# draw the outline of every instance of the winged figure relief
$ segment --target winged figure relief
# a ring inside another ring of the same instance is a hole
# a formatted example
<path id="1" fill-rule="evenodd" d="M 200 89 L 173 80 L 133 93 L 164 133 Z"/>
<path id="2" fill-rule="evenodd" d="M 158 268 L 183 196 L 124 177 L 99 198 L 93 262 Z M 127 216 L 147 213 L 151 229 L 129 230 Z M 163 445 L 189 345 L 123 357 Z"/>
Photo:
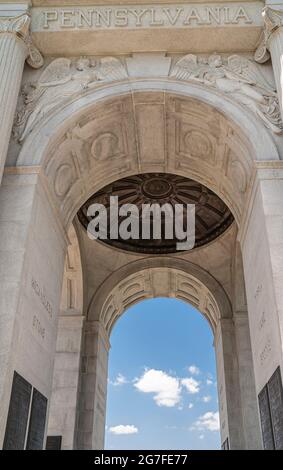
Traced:
<path id="1" fill-rule="evenodd" d="M 55 108 L 61 106 L 63 102 L 76 95 L 95 86 L 104 81 L 113 81 L 122 80 L 127 78 L 127 71 L 120 61 L 114 57 L 106 57 L 101 59 L 83 58 L 79 58 L 73 63 L 71 59 L 65 58 L 59 58 L 52 61 L 43 71 L 35 85 L 31 85 L 23 89 L 23 98 L 24 104 L 17 114 L 14 129 L 14 134 L 18 141 L 22 142 L 32 130 L 37 123 Z"/>
<path id="2" fill-rule="evenodd" d="M 198 57 L 195 55 L 189 54 L 177 61 L 172 70 L 170 76 L 178 80 L 195 81 L 214 87 L 223 93 L 230 95 L 241 104 L 246 106 L 260 118 L 266 126 L 276 133 L 281 133 L 283 128 L 277 95 L 273 85 L 269 83 L 260 70 L 258 65 L 246 58 L 238 55 L 232 55 L 225 60 L 218 54 L 212 54 L 208 58 Z"/>

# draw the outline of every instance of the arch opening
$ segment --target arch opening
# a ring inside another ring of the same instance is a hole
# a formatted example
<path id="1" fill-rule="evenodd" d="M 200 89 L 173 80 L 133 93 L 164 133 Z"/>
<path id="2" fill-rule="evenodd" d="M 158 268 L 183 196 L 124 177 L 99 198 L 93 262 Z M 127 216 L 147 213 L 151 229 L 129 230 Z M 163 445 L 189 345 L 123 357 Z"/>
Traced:
<path id="1" fill-rule="evenodd" d="M 223 442 L 228 438 L 230 426 L 236 425 L 226 418 L 229 413 L 230 401 L 229 397 L 231 393 L 239 398 L 238 383 L 238 371 L 235 363 L 229 364 L 230 372 L 234 378 L 232 390 L 227 388 L 226 377 L 226 369 L 230 360 L 226 353 L 227 343 L 222 341 L 223 329 L 227 324 L 231 331 L 230 347 L 236 348 L 232 323 L 232 314 L 230 302 L 220 284 L 210 275 L 198 267 L 183 260 L 176 260 L 166 257 L 155 257 L 137 261 L 113 273 L 108 278 L 94 296 L 88 311 L 85 336 L 87 345 L 84 354 L 87 363 L 89 354 L 93 355 L 93 347 L 91 341 L 95 342 L 95 356 L 98 362 L 97 366 L 98 370 L 96 382 L 99 392 L 95 399 L 93 415 L 95 434 L 95 448 L 104 448 L 105 429 L 106 392 L 108 379 L 108 356 L 110 345 L 109 339 L 115 325 L 125 311 L 142 302 L 146 299 L 161 298 L 174 298 L 192 306 L 202 313 L 209 324 L 215 341 L 217 364 L 218 385 L 227 398 L 222 399 L 221 422 L 221 438 Z M 85 387 L 82 391 L 82 401 L 88 392 L 87 385 L 87 378 L 91 379 L 91 371 L 84 376 Z M 234 399 L 234 408 L 237 404 L 239 411 L 235 420 L 241 419 L 240 403 L 236 404 Z M 78 442 L 82 438 L 82 432 L 78 431 Z M 235 447 L 234 437 L 231 438 Z"/>
<path id="2" fill-rule="evenodd" d="M 179 300 L 159 297 L 142 301 L 126 310 L 123 315 L 116 323 L 111 334 L 111 346 L 109 358 L 109 371 L 106 422 L 106 449 L 164 449 L 168 448 L 201 449 L 219 449 L 221 444 L 216 379 L 216 367 L 213 343 L 213 334 L 209 325 L 199 312 L 187 303 Z"/>
<path id="3" fill-rule="evenodd" d="M 88 313 L 88 319 L 101 322 L 107 333 L 111 332 L 115 323 L 125 310 L 134 304 L 148 298 L 161 297 L 173 297 L 187 302 L 197 309 L 206 317 L 214 333 L 221 318 L 232 318 L 231 304 L 225 292 L 219 283 L 208 273 L 196 265 L 184 260 L 165 257 L 151 257 L 130 263 L 118 270 L 110 276 L 97 292 L 92 300 Z"/>

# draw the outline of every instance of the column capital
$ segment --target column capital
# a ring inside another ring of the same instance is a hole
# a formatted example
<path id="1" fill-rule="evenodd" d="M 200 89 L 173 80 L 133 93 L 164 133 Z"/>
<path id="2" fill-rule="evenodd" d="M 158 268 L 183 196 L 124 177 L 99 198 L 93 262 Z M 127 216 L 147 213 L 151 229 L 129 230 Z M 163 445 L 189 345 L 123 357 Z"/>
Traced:
<path id="1" fill-rule="evenodd" d="M 259 63 L 264 63 L 270 59 L 269 46 L 269 42 L 271 37 L 273 33 L 283 26 L 283 10 L 279 10 L 271 8 L 267 6 L 263 9 L 262 14 L 264 22 L 264 29 L 254 56 L 255 61 Z"/>
<path id="2" fill-rule="evenodd" d="M 5 16 L 4 18 L 2 15 L 0 10 L 0 38 L 2 34 L 12 34 L 24 42 L 27 48 L 27 56 L 26 61 L 31 67 L 36 69 L 41 67 L 44 62 L 42 55 L 33 43 L 30 33 L 30 28 L 31 18 L 29 12 L 25 12 L 19 15 L 10 17 Z"/>

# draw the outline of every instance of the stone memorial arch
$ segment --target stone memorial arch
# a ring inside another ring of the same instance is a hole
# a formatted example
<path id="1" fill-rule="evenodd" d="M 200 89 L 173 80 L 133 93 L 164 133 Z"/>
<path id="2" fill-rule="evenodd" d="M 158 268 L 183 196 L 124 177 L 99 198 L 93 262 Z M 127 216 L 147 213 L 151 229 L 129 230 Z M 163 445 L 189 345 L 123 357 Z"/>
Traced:
<path id="1" fill-rule="evenodd" d="M 212 18 L 206 25 L 200 20 L 191 34 L 203 36 L 202 49 L 162 47 L 161 24 L 157 25 L 156 41 L 145 53 L 136 47 L 130 52 L 125 30 L 125 51 L 121 51 L 121 41 L 109 51 L 109 35 L 115 38 L 117 23 L 105 32 L 106 55 L 94 45 L 86 49 L 84 38 L 103 37 L 103 32 L 84 29 L 76 35 L 70 26 L 56 55 L 54 48 L 63 23 L 56 23 L 58 14 L 47 5 L 43 27 L 38 19 L 42 12 L 35 1 L 29 16 L 23 4 L 5 4 L 0 22 L 1 80 L 0 157 L 4 170 L 0 190 L 0 365 L 0 446 L 10 449 L 62 448 L 67 449 L 102 449 L 104 441 L 108 351 L 111 331 L 116 321 L 130 305 L 151 297 L 166 296 L 179 298 L 194 306 L 206 317 L 213 331 L 216 355 L 221 435 L 223 449 L 283 449 L 282 343 L 283 321 L 282 163 L 281 74 L 280 52 L 282 48 L 281 10 L 265 9 L 265 19 L 261 17 L 262 4 L 239 6 L 231 21 Z M 85 231 L 88 201 L 104 198 L 115 191 L 131 203 L 133 195 L 138 201 L 186 197 L 199 203 L 201 212 L 197 214 L 197 245 L 193 250 L 177 252 L 166 246 L 149 247 L 91 240 Z M 247 37 L 237 51 L 234 40 L 239 32 Z M 182 29 L 171 24 L 171 39 Z M 75 56 L 65 50 L 73 41 Z M 227 40 L 226 49 L 220 49 L 224 35 Z M 144 23 L 141 34 L 153 25 Z M 129 24 L 130 39 L 136 26 Z M 81 12 L 78 20 L 88 23 Z M 217 42 L 209 45 L 210 36 Z"/>

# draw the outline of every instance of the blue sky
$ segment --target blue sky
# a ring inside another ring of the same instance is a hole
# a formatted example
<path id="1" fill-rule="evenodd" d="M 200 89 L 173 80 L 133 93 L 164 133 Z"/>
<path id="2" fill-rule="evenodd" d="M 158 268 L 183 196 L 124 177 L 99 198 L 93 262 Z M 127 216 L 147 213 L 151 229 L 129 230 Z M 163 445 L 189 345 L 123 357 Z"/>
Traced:
<path id="1" fill-rule="evenodd" d="M 111 347 L 109 361 L 109 376 L 105 449 L 220 449 L 220 442 L 215 362 L 212 331 L 205 318 L 195 309 L 186 303 L 172 299 L 157 298 L 144 301 L 128 309 L 117 322 L 111 336 Z"/>

